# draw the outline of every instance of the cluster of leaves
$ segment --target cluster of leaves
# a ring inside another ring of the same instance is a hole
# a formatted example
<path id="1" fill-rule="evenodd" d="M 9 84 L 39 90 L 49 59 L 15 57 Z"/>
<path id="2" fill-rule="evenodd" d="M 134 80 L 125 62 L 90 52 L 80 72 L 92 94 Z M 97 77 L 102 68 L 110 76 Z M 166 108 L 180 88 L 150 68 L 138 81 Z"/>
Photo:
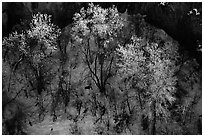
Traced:
<path id="1" fill-rule="evenodd" d="M 29 29 L 22 33 L 14 32 L 9 35 L 9 37 L 5 37 L 2 44 L 10 49 L 17 49 L 21 55 L 25 55 L 26 56 L 31 57 L 35 60 L 34 61 L 38 62 L 43 58 L 51 53 L 57 49 L 56 44 L 57 38 L 60 34 L 60 30 L 58 27 L 51 23 L 51 16 L 46 14 L 42 14 L 38 13 L 39 14 L 33 15 L 33 19 L 31 21 L 30 25 L 30 29 Z"/>
<path id="2" fill-rule="evenodd" d="M 95 37 L 99 37 L 102 39 L 106 39 L 107 43 L 110 39 L 111 41 L 112 36 L 116 36 L 118 31 L 120 31 L 120 30 L 123 26 L 122 18 L 119 15 L 117 8 L 113 6 L 113 7 L 108 9 L 104 9 L 98 6 L 91 3 L 86 11 L 83 7 L 80 11 L 80 13 L 76 13 L 73 18 L 74 22 L 74 27 L 72 28 L 74 33 L 73 34 L 78 41 L 82 41 L 84 37 L 90 37 L 91 35 Z"/>
<path id="3" fill-rule="evenodd" d="M 164 118 L 168 118 L 170 114 L 167 107 L 175 101 L 174 93 L 176 92 L 176 87 L 177 79 L 175 73 L 179 67 L 175 65 L 178 58 L 177 48 L 179 47 L 173 46 L 167 46 L 169 45 L 160 46 L 156 43 L 150 43 L 144 39 L 138 38 L 134 36 L 131 43 L 126 45 L 125 47 L 121 46 L 117 49 L 120 58 L 119 62 L 118 60 L 119 71 L 122 77 L 125 78 L 129 77 L 131 81 L 132 87 L 136 87 L 145 90 L 145 107 L 144 112 L 147 112 L 149 119 L 152 120 L 153 118 L 153 111 L 156 111 L 156 115 Z M 156 106 L 155 110 L 152 110 L 153 104 Z"/>
<path id="4" fill-rule="evenodd" d="M 56 41 L 60 33 L 60 29 L 58 27 L 51 23 L 51 15 L 43 14 L 39 14 L 39 13 L 35 15 L 34 15 L 30 25 L 31 29 L 29 31 L 28 29 L 28 34 L 30 37 L 31 38 L 37 39 L 37 40 L 40 44 L 42 43 L 45 47 L 46 49 L 55 50 L 56 50 L 57 46 L 57 42 Z"/>

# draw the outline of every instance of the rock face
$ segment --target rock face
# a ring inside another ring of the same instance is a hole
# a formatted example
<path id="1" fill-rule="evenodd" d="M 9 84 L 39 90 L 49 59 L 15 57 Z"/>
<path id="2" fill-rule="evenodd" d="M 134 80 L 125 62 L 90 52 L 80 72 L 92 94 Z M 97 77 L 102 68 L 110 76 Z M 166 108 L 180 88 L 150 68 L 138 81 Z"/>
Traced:
<path id="1" fill-rule="evenodd" d="M 196 62 L 196 60 L 191 60 L 187 61 L 182 65 L 179 73 L 178 76 L 179 81 L 178 84 L 180 88 L 178 92 L 180 92 L 180 95 L 183 94 L 179 101 L 180 101 L 181 105 L 183 108 L 182 116 L 185 121 L 183 124 L 184 131 L 182 132 L 185 134 L 202 134 L 202 127 L 201 129 L 202 123 L 201 124 L 202 118 L 202 78 L 201 74 L 202 72 L 197 70 L 198 66 L 198 65 Z"/>

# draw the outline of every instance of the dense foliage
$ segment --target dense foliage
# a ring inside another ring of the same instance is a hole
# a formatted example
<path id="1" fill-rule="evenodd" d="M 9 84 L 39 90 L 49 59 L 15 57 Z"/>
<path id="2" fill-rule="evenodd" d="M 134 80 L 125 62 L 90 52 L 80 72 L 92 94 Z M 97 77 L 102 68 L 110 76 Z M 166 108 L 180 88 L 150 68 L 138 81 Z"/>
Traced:
<path id="1" fill-rule="evenodd" d="M 131 80 L 131 84 L 134 88 L 138 88 L 145 91 L 144 95 L 144 102 L 143 106 L 144 110 L 144 114 L 148 115 L 149 120 L 156 122 L 156 117 L 158 117 L 167 119 L 170 115 L 168 108 L 170 104 L 172 104 L 175 100 L 174 94 L 176 91 L 177 77 L 176 79 L 175 73 L 179 67 L 175 65 L 178 56 L 177 47 L 169 47 L 169 45 L 164 45 L 164 47 L 159 47 L 158 43 L 149 43 L 139 38 L 132 36 L 132 42 L 125 47 L 119 46 L 118 52 L 121 56 L 121 60 L 118 64 L 122 77 L 127 78 Z M 155 126 L 150 133 L 155 134 Z"/>

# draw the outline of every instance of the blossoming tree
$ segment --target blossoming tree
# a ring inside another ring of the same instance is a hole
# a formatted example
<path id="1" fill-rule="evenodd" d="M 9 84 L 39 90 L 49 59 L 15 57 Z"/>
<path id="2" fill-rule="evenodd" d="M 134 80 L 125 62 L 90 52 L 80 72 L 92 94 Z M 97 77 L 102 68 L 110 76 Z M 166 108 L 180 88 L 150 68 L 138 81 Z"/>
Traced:
<path id="1" fill-rule="evenodd" d="M 60 30 L 61 31 L 58 27 L 51 23 L 51 15 L 37 13 L 37 14 L 33 15 L 33 17 L 29 26 L 30 28 L 27 30 L 22 31 L 21 33 L 17 32 L 12 32 L 9 36 L 4 38 L 3 41 L 3 51 L 5 59 L 10 65 L 13 71 L 13 72 L 19 68 L 18 71 L 19 69 L 21 75 L 21 79 L 27 79 L 27 83 L 23 83 L 26 85 L 30 85 L 35 89 L 36 89 L 39 100 L 38 104 L 42 104 L 40 105 L 41 109 L 43 107 L 42 103 L 43 103 L 41 96 L 41 94 L 46 87 L 45 86 L 48 81 L 49 83 L 51 73 L 50 71 L 52 67 L 51 68 L 53 59 L 49 59 L 52 55 L 54 53 L 57 51 L 57 39 L 60 34 Z"/>
<path id="2" fill-rule="evenodd" d="M 107 83 L 107 80 L 110 78 L 114 60 L 114 55 L 115 57 L 114 51 L 117 45 L 117 40 L 116 42 L 117 34 L 120 33 L 123 26 L 123 20 L 120 16 L 118 12 L 116 7 L 113 6 L 112 8 L 104 9 L 98 6 L 91 3 L 87 9 L 82 8 L 79 13 L 75 14 L 73 19 L 74 21 L 72 30 L 74 39 L 78 42 L 82 53 L 83 53 L 84 57 L 84 62 L 86 63 L 89 70 L 91 79 L 93 80 L 98 88 L 100 93 L 106 96 L 106 92 L 105 87 Z"/>
<path id="3" fill-rule="evenodd" d="M 150 43 L 143 39 L 132 36 L 132 42 L 124 47 L 120 45 L 117 51 L 120 57 L 120 62 L 117 63 L 120 69 L 120 75 L 124 78 L 129 77 L 133 87 L 138 88 L 144 91 L 143 98 L 143 102 L 144 104 L 142 108 L 143 113 L 148 117 L 150 124 L 150 134 L 156 134 L 156 122 L 158 117 L 163 117 L 166 121 L 170 115 L 168 108 L 175 100 L 174 94 L 176 91 L 177 76 L 176 78 L 175 73 L 178 69 L 178 67 L 176 64 L 178 57 L 178 51 L 177 53 L 178 48 L 174 45 L 168 45 L 160 46 L 156 43 Z"/>

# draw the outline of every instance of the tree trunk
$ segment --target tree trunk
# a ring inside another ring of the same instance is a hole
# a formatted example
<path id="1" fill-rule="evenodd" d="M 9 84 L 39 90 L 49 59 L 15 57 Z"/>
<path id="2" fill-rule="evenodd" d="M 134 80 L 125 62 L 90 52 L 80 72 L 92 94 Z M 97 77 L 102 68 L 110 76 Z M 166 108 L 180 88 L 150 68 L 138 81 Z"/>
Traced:
<path id="1" fill-rule="evenodd" d="M 138 94 L 140 106 L 140 107 L 142 111 L 143 106 L 142 108 L 142 104 L 140 92 L 139 90 Z"/>
<path id="2" fill-rule="evenodd" d="M 93 103 L 92 106 L 93 106 L 92 111 L 93 116 L 96 116 L 97 103 L 96 100 L 97 102 L 96 98 L 96 94 L 94 93 L 92 93 L 93 102 L 91 103 Z"/>
<path id="3" fill-rule="evenodd" d="M 151 109 L 152 113 L 151 111 L 152 115 L 151 124 L 150 130 L 150 134 L 152 135 L 155 135 L 156 133 L 156 101 L 154 101 L 152 105 L 152 111 Z"/>
<path id="4" fill-rule="evenodd" d="M 131 114 L 131 110 L 130 105 L 128 99 L 129 99 L 127 94 L 126 93 L 127 98 L 126 102 L 127 100 L 128 111 L 129 109 L 129 114 Z"/>

